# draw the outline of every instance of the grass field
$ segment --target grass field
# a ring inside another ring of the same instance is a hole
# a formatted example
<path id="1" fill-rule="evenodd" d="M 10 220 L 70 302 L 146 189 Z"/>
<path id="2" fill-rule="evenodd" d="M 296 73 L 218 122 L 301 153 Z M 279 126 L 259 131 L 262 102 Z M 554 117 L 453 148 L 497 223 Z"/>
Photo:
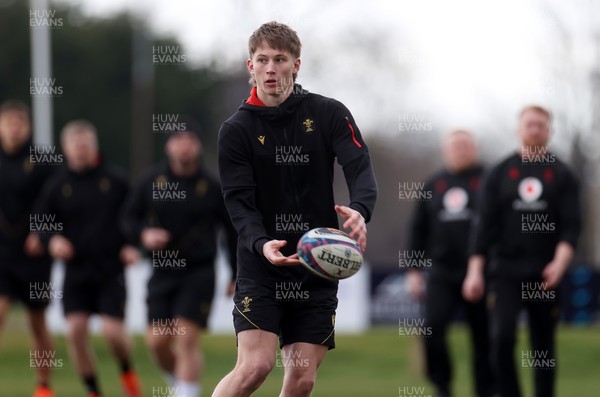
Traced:
<path id="1" fill-rule="evenodd" d="M 413 337 L 399 336 L 397 328 L 376 328 L 362 335 L 337 335 L 337 348 L 328 355 L 320 371 L 313 397 L 370 397 L 399 396 L 399 387 L 415 387 L 426 386 L 423 397 L 434 393 L 423 376 L 420 340 Z M 600 395 L 600 330 L 596 328 L 579 329 L 562 327 L 558 333 L 559 355 L 559 376 L 557 397 L 596 397 Z M 33 386 L 34 372 L 29 366 L 29 337 L 19 310 L 13 310 L 0 339 L 0 397 L 30 397 Z M 235 359 L 235 340 L 234 336 L 208 335 L 204 341 L 207 366 L 203 384 L 205 396 L 209 396 L 217 382 L 231 369 Z M 449 337 L 455 364 L 454 394 L 459 397 L 473 396 L 469 370 L 469 356 L 468 335 L 464 327 L 454 326 Z M 86 395 L 68 357 L 64 337 L 56 336 L 56 359 L 63 359 L 63 367 L 55 370 L 53 382 L 57 397 L 80 397 Z M 168 396 L 159 372 L 152 362 L 141 337 L 134 337 L 134 354 L 135 366 L 142 379 L 145 396 Z M 93 343 L 96 354 L 101 384 L 105 397 L 121 396 L 117 366 L 112 360 L 102 339 L 95 336 Z M 261 397 L 278 396 L 283 370 L 276 367 L 263 386 L 254 396 Z M 533 369 L 519 369 L 525 396 L 532 396 L 531 388 Z M 521 332 L 517 352 L 529 349 L 526 334 Z"/>

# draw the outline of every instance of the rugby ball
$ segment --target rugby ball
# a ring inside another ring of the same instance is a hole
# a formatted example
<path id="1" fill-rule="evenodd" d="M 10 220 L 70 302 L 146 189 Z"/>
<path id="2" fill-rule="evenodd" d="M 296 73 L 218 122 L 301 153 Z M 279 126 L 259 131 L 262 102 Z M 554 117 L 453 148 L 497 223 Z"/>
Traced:
<path id="1" fill-rule="evenodd" d="M 346 233 L 337 229 L 320 227 L 313 229 L 305 233 L 298 242 L 297 251 L 300 260 L 305 267 L 315 274 L 319 276 L 333 281 L 347 278 L 353 275 L 361 268 L 363 261 L 363 254 L 361 249 L 357 243 Z"/>

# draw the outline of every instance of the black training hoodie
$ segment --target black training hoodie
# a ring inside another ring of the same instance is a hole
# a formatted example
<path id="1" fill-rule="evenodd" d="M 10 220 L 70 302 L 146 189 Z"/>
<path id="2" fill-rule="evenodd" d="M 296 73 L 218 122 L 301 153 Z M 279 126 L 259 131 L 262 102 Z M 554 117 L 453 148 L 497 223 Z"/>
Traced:
<path id="1" fill-rule="evenodd" d="M 219 167 L 226 206 L 239 236 L 238 243 L 238 277 L 254 278 L 267 277 L 272 279 L 287 278 L 311 280 L 316 283 L 332 283 L 326 280 L 319 281 L 302 267 L 277 267 L 269 263 L 262 255 L 263 244 L 272 239 L 287 240 L 288 244 L 280 251 L 287 256 L 295 253 L 298 240 L 307 231 L 316 227 L 338 227 L 337 214 L 334 209 L 333 178 L 334 158 L 342 166 L 350 195 L 350 207 L 360 212 L 368 223 L 371 217 L 377 196 L 377 188 L 371 165 L 367 147 L 348 109 L 339 101 L 308 92 L 296 84 L 293 93 L 278 107 L 258 106 L 243 102 L 238 111 L 222 124 L 218 139 Z"/>

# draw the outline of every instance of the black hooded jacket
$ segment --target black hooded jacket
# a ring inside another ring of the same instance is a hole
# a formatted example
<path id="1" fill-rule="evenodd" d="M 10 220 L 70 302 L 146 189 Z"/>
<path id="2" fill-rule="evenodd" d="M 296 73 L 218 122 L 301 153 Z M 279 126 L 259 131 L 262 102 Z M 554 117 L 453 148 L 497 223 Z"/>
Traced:
<path id="1" fill-rule="evenodd" d="M 339 227 L 333 192 L 334 158 L 342 166 L 350 195 L 350 207 L 360 212 L 367 222 L 371 219 L 377 195 L 377 188 L 371 165 L 367 147 L 348 109 L 339 101 L 308 92 L 297 84 L 292 94 L 278 107 L 258 106 L 243 102 L 238 111 L 222 124 L 218 139 L 219 167 L 226 206 L 238 234 L 238 277 L 254 278 L 267 277 L 273 279 L 286 278 L 311 280 L 317 283 L 332 283 L 326 280 L 318 280 L 302 267 L 275 267 L 262 256 L 262 246 L 271 239 L 287 240 L 288 244 L 280 251 L 286 256 L 295 253 L 298 240 L 307 231 L 316 227 Z"/>

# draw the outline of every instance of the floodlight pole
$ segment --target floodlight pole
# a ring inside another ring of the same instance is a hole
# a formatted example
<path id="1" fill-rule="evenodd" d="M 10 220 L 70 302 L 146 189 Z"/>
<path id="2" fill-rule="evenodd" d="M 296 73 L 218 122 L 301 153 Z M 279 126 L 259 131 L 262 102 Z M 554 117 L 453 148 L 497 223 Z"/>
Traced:
<path id="1" fill-rule="evenodd" d="M 51 29 L 48 27 L 30 26 L 31 74 L 31 79 L 36 78 L 52 78 L 51 57 Z M 36 94 L 31 96 L 32 106 L 32 122 L 33 140 L 35 144 L 42 145 L 51 145 L 53 140 L 53 100 L 52 95 L 42 95 Z M 30 0 L 30 11 L 37 10 L 48 10 L 48 0 Z"/>

